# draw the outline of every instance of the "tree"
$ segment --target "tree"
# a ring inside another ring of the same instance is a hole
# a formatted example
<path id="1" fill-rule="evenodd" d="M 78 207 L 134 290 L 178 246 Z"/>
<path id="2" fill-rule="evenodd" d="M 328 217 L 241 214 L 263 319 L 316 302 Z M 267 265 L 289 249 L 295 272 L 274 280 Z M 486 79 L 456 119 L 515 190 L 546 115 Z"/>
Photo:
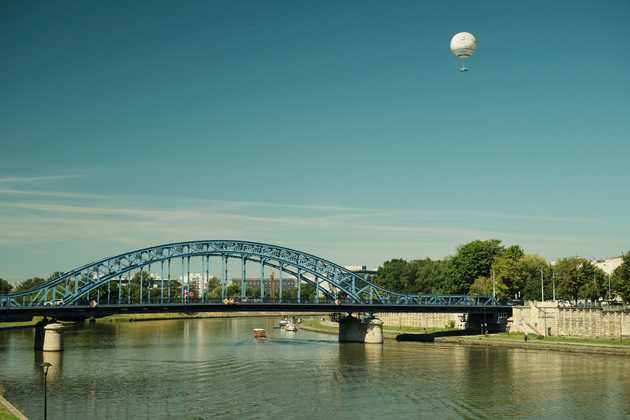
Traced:
<path id="1" fill-rule="evenodd" d="M 519 295 L 522 299 L 529 300 L 539 300 L 542 298 L 541 293 L 541 270 L 542 272 L 544 290 L 544 294 L 547 298 L 552 296 L 553 285 L 550 280 L 552 276 L 551 266 L 543 257 L 532 254 L 526 254 L 517 262 L 518 272 L 518 277 Z"/>
<path id="2" fill-rule="evenodd" d="M 615 293 L 621 297 L 625 303 L 630 302 L 630 251 L 622 257 L 622 264 L 614 270 L 611 280 L 611 285 L 613 288 Z"/>
<path id="3" fill-rule="evenodd" d="M 7 281 L 1 278 L 0 279 L 0 293 L 8 293 L 13 289 L 13 285 L 12 285 Z"/>
<path id="4" fill-rule="evenodd" d="M 604 297 L 607 293 L 607 288 L 606 286 L 608 277 L 606 273 L 589 262 L 587 266 L 582 268 L 585 272 L 586 281 L 580 290 L 580 297 L 594 302 Z"/>
<path id="5" fill-rule="evenodd" d="M 449 280 L 449 276 L 451 272 L 451 266 L 450 259 L 438 260 L 431 260 L 429 257 L 421 260 L 415 260 L 410 263 L 414 281 L 407 291 L 413 293 L 424 293 L 424 294 L 444 292 L 448 288 Z"/>
<path id="6" fill-rule="evenodd" d="M 382 266 L 378 268 L 376 276 L 374 279 L 375 283 L 386 289 L 397 292 L 403 292 L 409 289 L 414 284 L 415 276 L 413 269 L 408 262 L 403 259 L 393 259 L 385 262 Z"/>
<path id="7" fill-rule="evenodd" d="M 524 256 L 522 249 L 517 246 L 512 246 L 502 255 L 495 257 L 492 266 L 492 270 L 494 273 L 496 282 L 501 283 L 507 296 L 512 296 L 516 297 L 523 287 L 523 283 L 520 275 L 519 260 Z"/>
<path id="8" fill-rule="evenodd" d="M 475 240 L 459 247 L 456 254 L 451 260 L 452 265 L 451 267 L 449 291 L 452 293 L 467 293 L 472 283 L 479 277 L 489 277 L 492 264 L 495 258 L 503 254 L 504 250 L 500 240 L 491 239 L 493 240 Z"/>
<path id="9" fill-rule="evenodd" d="M 509 250 L 514 247 L 509 247 L 504 255 L 496 258 L 493 264 L 493 268 L 497 283 L 505 284 L 506 288 L 506 295 L 515 298 L 519 297 L 526 300 L 534 300 L 541 299 L 541 271 L 545 280 L 551 278 L 551 270 L 549 265 L 544 258 L 533 254 L 526 255 L 521 252 L 514 252 Z M 545 290 L 545 296 L 550 296 L 552 285 L 548 280 L 543 282 Z"/>
<path id="10" fill-rule="evenodd" d="M 580 298 L 596 300 L 603 295 L 604 283 L 606 276 L 601 270 L 594 266 L 586 259 L 579 257 L 572 257 L 559 260 L 555 267 L 559 296 L 575 301 L 577 303 Z"/>
<path id="11" fill-rule="evenodd" d="M 471 285 L 469 289 L 469 294 L 473 296 L 493 296 L 493 283 L 492 278 L 486 277 L 478 277 Z M 504 283 L 500 281 L 496 281 L 495 277 L 494 291 L 497 298 L 504 298 L 507 294 L 507 288 Z"/>
<path id="12" fill-rule="evenodd" d="M 37 277 L 33 277 L 18 283 L 15 288 L 15 291 L 22 291 L 30 289 L 35 287 L 45 282 L 45 279 Z"/>
<path id="13" fill-rule="evenodd" d="M 62 276 L 63 276 L 64 273 L 60 271 L 55 271 L 49 276 L 49 280 L 54 280 Z"/>

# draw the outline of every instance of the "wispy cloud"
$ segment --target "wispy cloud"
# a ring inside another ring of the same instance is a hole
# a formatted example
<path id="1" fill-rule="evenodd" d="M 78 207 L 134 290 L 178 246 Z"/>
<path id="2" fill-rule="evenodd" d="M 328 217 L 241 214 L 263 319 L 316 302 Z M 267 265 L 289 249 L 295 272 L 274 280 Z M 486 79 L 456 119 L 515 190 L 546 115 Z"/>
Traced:
<path id="1" fill-rule="evenodd" d="M 32 196 L 52 197 L 65 198 L 108 198 L 108 196 L 102 195 L 82 193 L 72 192 L 50 191 L 22 190 L 11 188 L 0 188 L 0 194 L 9 195 Z"/>
<path id="2" fill-rule="evenodd" d="M 343 206 L 312 204 L 305 203 L 303 204 L 286 203 L 278 202 L 248 201 L 224 200 L 190 199 L 189 202 L 202 203 L 212 205 L 247 208 L 263 207 L 270 208 L 277 208 L 296 209 L 322 211 L 342 211 L 367 212 L 378 211 L 374 209 Z"/>
<path id="3" fill-rule="evenodd" d="M 79 178 L 79 175 L 50 175 L 48 176 L 22 177 L 18 176 L 0 176 L 0 183 L 29 183 L 47 181 L 54 181 L 66 179 Z"/>

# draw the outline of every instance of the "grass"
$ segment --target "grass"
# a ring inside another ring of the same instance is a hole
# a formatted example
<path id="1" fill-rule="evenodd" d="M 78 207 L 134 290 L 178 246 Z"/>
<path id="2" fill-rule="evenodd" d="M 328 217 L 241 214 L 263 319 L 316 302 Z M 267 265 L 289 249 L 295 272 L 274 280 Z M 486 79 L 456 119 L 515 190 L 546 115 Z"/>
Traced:
<path id="1" fill-rule="evenodd" d="M 158 313 L 136 314 L 118 314 L 96 319 L 97 322 L 126 322 L 148 320 L 188 319 L 203 318 L 247 317 L 276 317 L 283 316 L 285 313 L 269 312 L 234 312 L 227 311 L 223 312 L 209 312 L 187 313 Z M 311 313 L 301 314 L 295 313 L 294 316 L 302 316 L 319 315 L 316 313 Z"/>
<path id="2" fill-rule="evenodd" d="M 435 328 L 413 327 L 405 327 L 393 326 L 383 326 L 383 333 L 385 338 L 396 338 L 396 336 L 402 333 L 430 333 L 450 330 L 447 328 Z M 301 326 L 308 330 L 325 333 L 334 334 L 338 334 L 338 326 L 333 326 L 324 324 L 319 320 L 304 320 Z"/>
<path id="3" fill-rule="evenodd" d="M 543 343 L 564 344 L 571 344 L 595 346 L 604 346 L 608 347 L 612 346 L 617 347 L 630 347 L 630 339 L 625 339 L 622 341 L 617 338 L 591 337 L 579 337 L 557 336 L 550 336 L 543 338 L 538 338 L 536 335 L 528 334 L 528 342 L 536 343 L 537 342 Z M 487 339 L 495 339 L 518 341 L 524 342 L 524 333 L 498 333 L 496 334 L 488 335 Z"/>
<path id="4" fill-rule="evenodd" d="M 17 417 L 10 412 L 7 407 L 4 406 L 0 400 L 0 420 L 18 420 L 18 417 Z"/>
<path id="5" fill-rule="evenodd" d="M 35 316 L 31 321 L 15 322 L 0 322 L 0 330 L 4 329 L 19 328 L 23 328 L 32 327 L 43 318 L 39 316 Z M 1 416 L 0 419 L 2 419 Z"/>

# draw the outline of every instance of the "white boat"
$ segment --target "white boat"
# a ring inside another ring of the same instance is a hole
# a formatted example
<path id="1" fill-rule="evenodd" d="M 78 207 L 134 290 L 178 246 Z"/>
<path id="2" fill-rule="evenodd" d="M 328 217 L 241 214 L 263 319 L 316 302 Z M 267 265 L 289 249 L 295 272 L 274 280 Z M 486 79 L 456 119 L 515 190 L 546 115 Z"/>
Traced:
<path id="1" fill-rule="evenodd" d="M 297 327 L 296 326 L 293 322 L 290 322 L 286 324 L 285 329 L 287 331 L 293 332 L 297 331 Z"/>
<path id="2" fill-rule="evenodd" d="M 279 322 L 280 327 L 283 328 L 281 327 L 286 327 L 289 323 L 289 321 L 285 319 L 281 319 Z"/>
<path id="3" fill-rule="evenodd" d="M 266 338 L 266 333 L 265 329 L 261 328 L 255 328 L 254 327 L 253 332 L 254 337 L 259 338 Z"/>

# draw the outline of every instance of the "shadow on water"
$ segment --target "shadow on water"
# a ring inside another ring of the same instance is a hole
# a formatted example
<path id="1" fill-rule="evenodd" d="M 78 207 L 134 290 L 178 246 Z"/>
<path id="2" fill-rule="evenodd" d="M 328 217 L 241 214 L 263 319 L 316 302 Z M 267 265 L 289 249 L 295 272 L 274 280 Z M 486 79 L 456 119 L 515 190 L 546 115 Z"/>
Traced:
<path id="1" fill-rule="evenodd" d="M 397 341 L 403 341 L 426 342 L 434 342 L 435 338 L 442 337 L 462 336 L 479 335 L 479 331 L 465 330 L 455 330 L 451 331 L 443 331 L 431 333 L 423 333 L 417 334 L 407 333 L 398 335 L 396 338 Z"/>

